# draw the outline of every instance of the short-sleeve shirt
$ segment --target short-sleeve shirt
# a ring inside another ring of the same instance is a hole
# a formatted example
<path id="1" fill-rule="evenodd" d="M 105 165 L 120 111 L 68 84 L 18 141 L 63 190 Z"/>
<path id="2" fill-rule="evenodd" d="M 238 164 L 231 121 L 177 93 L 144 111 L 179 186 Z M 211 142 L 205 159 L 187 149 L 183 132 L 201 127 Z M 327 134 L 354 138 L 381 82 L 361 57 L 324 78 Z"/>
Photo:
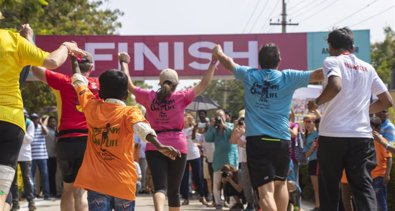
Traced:
<path id="1" fill-rule="evenodd" d="M 96 98 L 88 88 L 81 86 L 76 88 L 81 106 L 85 114 L 89 130 L 87 146 L 82 164 L 74 184 L 78 187 L 123 199 L 131 200 L 135 200 L 136 184 L 138 177 L 134 160 L 134 136 L 133 125 L 138 122 L 146 122 L 143 115 L 137 106 L 131 107 L 114 103 L 104 102 Z"/>
<path id="2" fill-rule="evenodd" d="M 306 145 L 304 147 L 303 151 L 306 152 L 311 148 L 314 142 L 318 137 L 319 136 L 318 131 L 314 131 L 314 132 L 307 134 L 306 139 Z M 317 150 L 314 150 L 312 154 L 309 157 L 309 161 L 316 160 L 317 160 Z"/>
<path id="3" fill-rule="evenodd" d="M 246 112 L 245 118 L 246 124 L 246 136 L 253 136 L 266 135 L 285 140 L 290 140 L 290 134 L 288 128 L 289 115 L 293 94 L 296 89 L 307 86 L 310 79 L 311 71 L 286 70 L 280 71 L 272 69 L 259 69 L 243 66 L 236 66 L 234 70 L 235 77 L 243 83 L 244 89 L 244 101 Z"/>
<path id="4" fill-rule="evenodd" d="M 0 74 L 0 120 L 14 124 L 25 130 L 25 121 L 23 111 L 23 103 L 21 93 L 19 87 L 19 79 L 22 68 L 27 65 L 41 66 L 48 55 L 48 53 L 40 49 L 29 42 L 18 34 L 7 30 L 0 29 L 0 65 L 1 69 Z"/>
<path id="5" fill-rule="evenodd" d="M 392 154 L 385 149 L 385 147 L 380 144 L 376 141 L 374 141 L 374 143 L 376 154 L 377 166 L 373 169 L 371 173 L 373 179 L 379 177 L 384 177 L 386 173 L 386 169 L 388 168 L 387 164 L 387 160 L 390 159 L 392 159 Z"/>
<path id="6" fill-rule="evenodd" d="M 45 73 L 47 82 L 50 87 L 55 90 L 55 93 L 58 111 L 59 121 L 58 131 L 59 131 L 58 135 L 62 138 L 67 137 L 87 136 L 87 129 L 86 120 L 81 108 L 78 98 L 71 83 L 71 77 L 66 75 L 49 70 L 46 70 Z M 99 83 L 98 78 L 92 78 L 88 77 L 88 87 L 96 97 L 98 97 Z"/>
<path id="7" fill-rule="evenodd" d="M 372 131 L 370 125 L 369 108 L 372 95 L 378 95 L 388 90 L 385 85 L 379 77 L 373 67 L 369 64 L 359 59 L 354 54 L 349 54 L 347 55 L 343 55 L 327 57 L 323 62 L 324 78 L 324 86 L 326 86 L 329 77 L 333 76 L 340 77 L 342 84 L 341 90 L 332 100 L 322 105 L 323 111 L 319 127 L 320 135 L 331 137 L 351 137 L 372 138 Z"/>
<path id="8" fill-rule="evenodd" d="M 381 124 L 380 129 L 380 134 L 385 138 L 391 143 L 393 143 L 395 140 L 395 128 L 392 122 L 388 119 L 387 119 Z"/>
<path id="9" fill-rule="evenodd" d="M 187 145 L 185 136 L 182 130 L 184 127 L 184 112 L 186 107 L 192 102 L 195 97 L 193 89 L 188 89 L 180 91 L 173 92 L 170 97 L 164 100 L 164 102 L 159 102 L 156 98 L 156 92 L 137 88 L 135 91 L 136 101 L 142 105 L 146 108 L 146 117 L 155 131 L 170 131 L 168 132 L 162 132 L 158 133 L 158 140 L 163 144 L 172 146 L 177 149 L 182 153 L 187 153 Z M 157 149 L 151 144 L 147 142 L 146 151 Z"/>

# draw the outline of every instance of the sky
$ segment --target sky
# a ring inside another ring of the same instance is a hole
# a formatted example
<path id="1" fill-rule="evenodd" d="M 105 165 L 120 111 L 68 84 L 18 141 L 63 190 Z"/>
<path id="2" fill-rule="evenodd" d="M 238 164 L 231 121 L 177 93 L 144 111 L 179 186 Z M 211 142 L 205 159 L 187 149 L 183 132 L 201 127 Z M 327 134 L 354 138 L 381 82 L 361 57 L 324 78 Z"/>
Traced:
<path id="1" fill-rule="evenodd" d="M 119 18 L 122 26 L 117 33 L 121 35 L 191 35 L 214 34 L 245 34 L 268 33 L 281 33 L 281 26 L 270 25 L 270 21 L 276 24 L 281 17 L 282 0 L 166 0 L 109 0 L 104 3 L 103 8 L 120 9 L 125 15 Z M 379 42 L 384 40 L 384 27 L 389 26 L 395 31 L 395 0 L 286 0 L 287 20 L 293 23 L 298 23 L 298 26 L 287 26 L 287 33 L 329 31 L 335 27 L 349 26 L 352 30 L 369 29 L 371 42 Z M 155 81 L 148 84 L 154 85 L 159 82 Z"/>

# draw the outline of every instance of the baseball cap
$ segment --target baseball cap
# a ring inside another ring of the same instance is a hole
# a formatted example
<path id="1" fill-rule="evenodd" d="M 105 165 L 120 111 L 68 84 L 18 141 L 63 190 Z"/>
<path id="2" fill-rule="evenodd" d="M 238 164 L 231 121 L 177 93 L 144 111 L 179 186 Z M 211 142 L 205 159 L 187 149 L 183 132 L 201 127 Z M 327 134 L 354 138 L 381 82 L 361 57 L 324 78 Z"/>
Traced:
<path id="1" fill-rule="evenodd" d="M 163 69 L 160 74 L 160 84 L 162 84 L 166 81 L 169 81 L 174 84 L 178 84 L 178 75 L 176 71 L 172 69 L 168 68 L 164 69 Z"/>
<path id="2" fill-rule="evenodd" d="M 35 119 L 35 118 L 39 118 L 39 115 L 36 113 L 32 113 L 30 116 L 30 118 Z"/>
<path id="3" fill-rule="evenodd" d="M 29 113 L 28 112 L 24 107 L 23 112 L 24 110 L 24 115 L 25 117 L 29 117 Z"/>

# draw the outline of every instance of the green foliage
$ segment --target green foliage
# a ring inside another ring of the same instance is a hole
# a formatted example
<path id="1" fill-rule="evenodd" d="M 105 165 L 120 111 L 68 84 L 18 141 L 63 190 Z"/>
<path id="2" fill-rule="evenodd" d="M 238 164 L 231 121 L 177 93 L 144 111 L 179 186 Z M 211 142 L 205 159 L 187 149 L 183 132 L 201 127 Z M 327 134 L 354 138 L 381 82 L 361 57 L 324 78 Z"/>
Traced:
<path id="1" fill-rule="evenodd" d="M 29 112 L 30 113 L 35 112 L 41 114 L 43 114 L 47 112 L 46 108 L 56 105 L 56 100 L 49 87 L 45 84 L 41 82 L 35 81 L 33 82 L 28 82 L 21 88 L 23 98 L 24 106 Z"/>
<path id="2" fill-rule="evenodd" d="M 203 95 L 206 95 L 215 100 L 219 103 L 224 110 L 230 111 L 232 115 L 237 115 L 240 110 L 244 108 L 243 98 L 244 94 L 243 95 L 244 90 L 243 86 L 240 81 L 234 80 L 213 80 L 208 87 Z"/>
<path id="3" fill-rule="evenodd" d="M 22 24 L 29 23 L 38 35 L 102 35 L 113 34 L 117 29 L 121 27 L 121 23 L 118 21 L 118 17 L 123 15 L 123 12 L 117 9 L 113 10 L 107 9 L 101 9 L 101 5 L 109 0 L 97 0 L 95 1 L 83 0 L 0 0 L 0 8 L 5 18 L 0 24 L 0 28 L 17 28 Z"/>
<path id="4" fill-rule="evenodd" d="M 386 35 L 385 40 L 382 42 L 372 44 L 371 60 L 372 64 L 375 68 L 377 72 L 380 77 L 385 83 L 390 84 L 391 80 L 391 73 L 395 68 L 395 32 L 389 27 L 385 27 L 384 31 Z"/>

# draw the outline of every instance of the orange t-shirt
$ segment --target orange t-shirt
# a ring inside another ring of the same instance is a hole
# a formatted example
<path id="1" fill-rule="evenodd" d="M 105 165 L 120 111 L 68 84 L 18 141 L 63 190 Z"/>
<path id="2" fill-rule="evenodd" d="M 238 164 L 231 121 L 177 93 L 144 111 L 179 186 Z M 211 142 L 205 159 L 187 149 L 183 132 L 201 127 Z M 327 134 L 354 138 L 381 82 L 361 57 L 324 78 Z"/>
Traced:
<path id="1" fill-rule="evenodd" d="M 375 151 L 376 149 L 377 166 L 373 169 L 371 174 L 373 179 L 377 177 L 384 177 L 386 172 L 387 166 L 387 159 L 392 157 L 391 153 L 386 150 L 384 146 L 383 146 L 376 142 L 378 141 L 374 141 Z"/>
<path id="2" fill-rule="evenodd" d="M 133 125 L 138 122 L 147 122 L 138 107 L 132 107 L 114 103 L 104 102 L 96 98 L 89 89 L 84 86 L 80 86 L 75 88 L 78 94 L 79 101 L 86 118 L 88 127 L 88 140 L 83 162 L 76 179 L 74 185 L 78 187 L 123 199 L 130 200 L 134 200 L 136 188 L 137 174 L 134 162 L 133 149 L 134 151 Z"/>

